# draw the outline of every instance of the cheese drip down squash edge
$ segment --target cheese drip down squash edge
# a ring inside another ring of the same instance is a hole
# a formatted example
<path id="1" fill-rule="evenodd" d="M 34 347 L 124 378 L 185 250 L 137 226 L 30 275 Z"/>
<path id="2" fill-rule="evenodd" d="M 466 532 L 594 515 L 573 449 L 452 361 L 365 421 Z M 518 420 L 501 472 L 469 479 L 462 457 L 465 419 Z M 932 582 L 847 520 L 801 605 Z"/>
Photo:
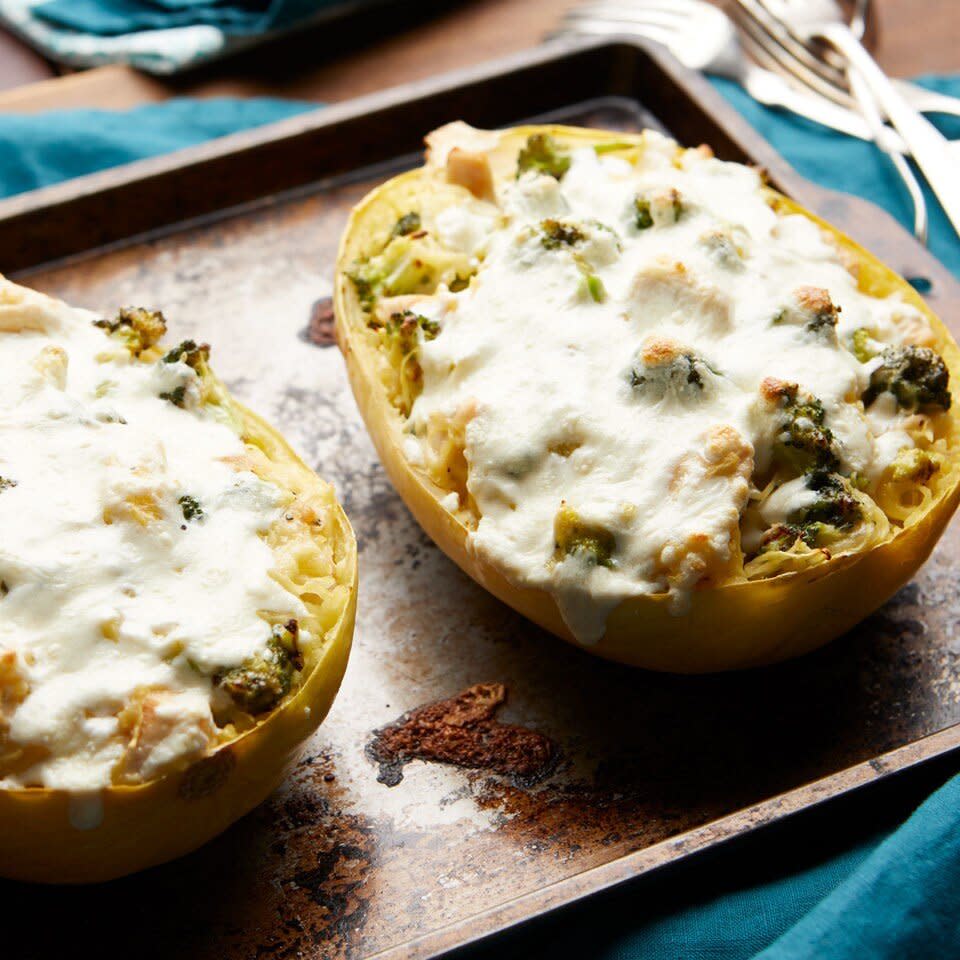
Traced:
<path id="1" fill-rule="evenodd" d="M 225 408 L 251 459 L 253 473 L 291 496 L 290 504 L 307 503 L 323 514 L 322 522 L 299 521 L 303 534 L 264 538 L 278 560 L 272 576 L 304 605 L 311 638 L 300 649 L 303 661 L 293 686 L 274 707 L 256 716 L 233 736 L 213 745 L 202 758 L 141 783 L 116 784 L 82 793 L 34 786 L 0 789 L 0 876 L 30 882 L 75 884 L 107 881 L 174 859 L 197 849 L 256 807 L 278 786 L 302 745 L 326 716 L 338 692 L 349 658 L 356 614 L 357 548 L 352 528 L 330 485 L 318 477 L 271 425 L 233 399 L 208 366 L 202 376 L 205 400 Z M 43 313 L 45 298 L 0 279 L 7 302 L 18 300 L 17 290 L 32 302 L 26 307 Z M 311 593 L 320 570 L 334 585 L 324 598 Z"/>
<path id="2" fill-rule="evenodd" d="M 336 332 L 357 404 L 391 481 L 426 533 L 458 566 L 501 601 L 562 639 L 577 643 L 551 591 L 526 584 L 478 551 L 470 541 L 477 514 L 469 492 L 469 467 L 458 449 L 447 456 L 447 477 L 439 477 L 410 452 L 411 437 L 405 430 L 416 389 L 417 370 L 410 374 L 402 327 L 387 338 L 377 317 L 375 296 L 358 267 L 370 262 L 390 241 L 416 239 L 448 206 L 494 200 L 499 185 L 516 181 L 519 157 L 526 150 L 528 168 L 549 168 L 552 157 L 531 155 L 531 146 L 553 145 L 565 153 L 591 145 L 598 154 L 643 151 L 644 136 L 557 126 L 521 127 L 498 132 L 472 130 L 462 124 L 452 124 L 430 135 L 427 165 L 398 176 L 373 190 L 355 207 L 341 241 L 335 283 Z M 880 519 L 884 532 L 861 546 L 819 551 L 815 562 L 787 564 L 777 573 L 736 579 L 692 591 L 681 613 L 666 592 L 626 597 L 608 613 L 604 634 L 595 642 L 577 644 L 588 652 L 623 663 L 666 672 L 703 673 L 765 665 L 801 655 L 846 632 L 908 582 L 930 553 L 957 506 L 960 495 L 960 458 L 954 409 L 940 415 L 939 472 L 904 525 L 889 524 L 872 500 L 869 507 Z M 897 294 L 929 323 L 930 346 L 942 357 L 953 383 L 960 372 L 960 352 L 951 334 L 906 281 L 845 235 L 776 191 L 763 186 L 766 202 L 778 215 L 802 215 L 818 226 L 836 247 L 862 293 L 879 298 Z M 459 262 L 427 249 L 432 272 L 422 270 L 403 293 L 432 293 L 439 279 L 454 292 L 468 285 Z M 412 304 L 405 322 L 421 324 L 420 341 L 437 335 Z M 561 243 L 565 226 L 550 222 Z M 458 494 L 459 506 L 451 506 L 451 492 Z M 604 291 L 588 290 L 599 300 Z"/>

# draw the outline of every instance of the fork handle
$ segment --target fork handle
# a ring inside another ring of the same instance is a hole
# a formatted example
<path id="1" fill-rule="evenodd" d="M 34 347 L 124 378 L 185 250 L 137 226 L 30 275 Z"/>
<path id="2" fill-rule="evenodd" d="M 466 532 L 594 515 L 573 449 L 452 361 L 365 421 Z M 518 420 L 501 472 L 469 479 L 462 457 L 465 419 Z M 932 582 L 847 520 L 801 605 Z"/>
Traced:
<path id="1" fill-rule="evenodd" d="M 885 114 L 901 135 L 945 211 L 956 233 L 960 236 L 960 179 L 955 176 L 946 138 L 927 120 L 907 104 L 874 60 L 844 24 L 833 23 L 820 26 L 815 32 L 838 50 L 858 72 Z"/>
<path id="2" fill-rule="evenodd" d="M 801 92 L 774 72 L 755 65 L 748 61 L 741 61 L 736 71 L 724 74 L 740 82 L 753 99 L 768 106 L 782 107 L 793 113 L 850 136 L 868 141 L 878 139 L 862 116 L 816 94 Z M 897 133 L 889 128 L 884 128 L 880 135 L 887 150 L 902 154 L 907 152 L 906 146 Z M 707 72 L 717 72 L 712 64 Z"/>

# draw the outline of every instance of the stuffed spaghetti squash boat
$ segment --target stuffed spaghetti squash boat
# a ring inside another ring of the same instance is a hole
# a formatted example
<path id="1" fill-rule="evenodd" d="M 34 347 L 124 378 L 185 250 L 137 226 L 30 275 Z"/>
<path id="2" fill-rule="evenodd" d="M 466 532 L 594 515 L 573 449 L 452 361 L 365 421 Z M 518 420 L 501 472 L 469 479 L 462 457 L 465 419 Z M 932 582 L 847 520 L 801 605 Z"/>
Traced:
<path id="1" fill-rule="evenodd" d="M 33 881 L 80 882 L 109 879 L 173 858 L 196 848 L 261 802 L 279 781 L 292 753 L 325 717 L 339 686 L 349 654 L 355 610 L 356 552 L 353 533 L 329 486 L 312 473 L 274 430 L 231 398 L 208 366 L 209 348 L 191 341 L 165 348 L 163 314 L 133 307 L 108 320 L 0 279 L 0 655 L 0 876 Z"/>
<path id="2" fill-rule="evenodd" d="M 341 245 L 336 282 L 337 331 L 358 404 L 392 481 L 427 533 L 476 581 L 541 626 L 603 657 L 662 671 L 707 672 L 769 663 L 806 652 L 849 629 L 905 583 L 925 560 L 958 503 L 958 437 L 949 384 L 960 362 L 957 344 L 908 284 L 847 238 L 765 186 L 757 170 L 715 159 L 707 148 L 686 149 L 650 130 L 637 136 L 561 127 L 529 127 L 489 133 L 456 122 L 429 135 L 426 164 L 375 189 L 354 210 Z"/>

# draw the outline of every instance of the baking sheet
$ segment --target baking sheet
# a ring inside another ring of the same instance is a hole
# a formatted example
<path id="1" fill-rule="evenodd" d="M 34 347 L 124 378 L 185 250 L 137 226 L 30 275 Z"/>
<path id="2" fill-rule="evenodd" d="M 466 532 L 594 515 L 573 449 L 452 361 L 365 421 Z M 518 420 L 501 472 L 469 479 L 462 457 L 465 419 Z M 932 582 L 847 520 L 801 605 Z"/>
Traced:
<path id="1" fill-rule="evenodd" d="M 804 660 L 743 674 L 686 678 L 650 674 L 595 660 L 533 627 L 472 583 L 426 539 L 386 480 L 354 406 L 337 349 L 323 343 L 336 245 L 350 206 L 392 170 L 389 163 L 217 220 L 30 272 L 29 283 L 76 304 L 109 312 L 122 303 L 161 307 L 171 322 L 170 337 L 211 341 L 214 365 L 240 399 L 277 424 L 317 471 L 334 482 L 359 538 L 362 587 L 354 651 L 341 695 L 285 784 L 267 803 L 201 851 L 170 865 L 100 887 L 64 890 L 0 883 L 6 914 L 20 919 L 5 939 L 8 956 L 29 958 L 73 954 L 79 938 L 102 945 L 105 957 L 135 947 L 139 956 L 320 958 L 425 957 L 743 831 L 956 746 L 960 719 L 960 682 L 957 593 L 958 527 L 953 525 L 918 578 L 848 636 Z M 635 101 L 614 98 L 566 109 L 564 120 L 632 129 L 652 119 Z M 446 723 L 463 736 L 435 738 L 433 758 L 392 765 L 383 744 L 402 742 L 402 732 Z M 669 116 L 652 120 L 669 129 Z"/>

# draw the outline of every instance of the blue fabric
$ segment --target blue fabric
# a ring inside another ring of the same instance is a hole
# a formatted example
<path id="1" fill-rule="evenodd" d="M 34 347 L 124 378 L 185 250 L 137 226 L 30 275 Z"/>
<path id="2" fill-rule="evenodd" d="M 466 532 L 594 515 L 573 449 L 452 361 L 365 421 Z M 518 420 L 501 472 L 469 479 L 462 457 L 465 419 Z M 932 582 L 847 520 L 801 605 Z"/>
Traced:
<path id="1" fill-rule="evenodd" d="M 794 115 L 764 107 L 755 101 L 735 82 L 720 78 L 712 78 L 714 85 L 777 150 L 786 157 L 799 173 L 820 184 L 863 197 L 883 207 L 905 225 L 912 225 L 912 208 L 901 181 L 887 157 L 869 143 L 848 137 Z M 929 248 L 948 268 L 960 276 L 960 246 L 940 206 L 921 177 L 930 217 Z M 917 82 L 940 92 L 960 97 L 960 76 L 928 76 L 919 78 Z M 960 139 L 960 118 L 931 114 L 931 119 L 949 139 Z"/>
<path id="2" fill-rule="evenodd" d="M 75 67 L 87 67 L 119 62 L 128 63 L 143 71 L 165 75 L 196 67 L 237 51 L 248 49 L 284 31 L 306 28 L 328 16 L 338 16 L 337 8 L 397 4 L 398 0 L 323 0 L 0 0 L 0 25 L 11 30 L 50 59 Z"/>
<path id="3" fill-rule="evenodd" d="M 959 776 L 931 795 L 904 824 L 896 821 L 865 832 L 856 822 L 846 823 L 824 843 L 808 832 L 803 816 L 788 829 L 793 841 L 777 844 L 766 839 L 751 858 L 735 845 L 707 863 L 695 857 L 672 882 L 656 879 L 659 899 L 648 884 L 642 895 L 627 888 L 612 908 L 590 904 L 537 928 L 535 937 L 517 951 L 508 941 L 496 940 L 481 955 L 491 958 L 522 956 L 527 960 L 588 957 L 592 960 L 872 960 L 960 956 L 960 780 Z M 0 195 L 8 195 L 293 115 L 315 105 L 264 99 L 175 100 L 120 113 L 68 111 L 36 116 L 0 116 Z M 794 117 L 760 107 L 729 82 L 715 81 L 718 87 L 801 173 L 827 186 L 857 193 L 883 206 L 905 223 L 910 219 L 899 182 L 874 148 Z M 960 275 L 960 246 L 931 199 L 931 248 Z M 960 77 L 924 79 L 933 88 L 960 96 Z M 960 136 L 960 119 L 942 121 L 949 136 Z M 174 6 L 179 0 L 156 0 Z"/>
<path id="4" fill-rule="evenodd" d="M 315 104 L 268 98 L 239 99 L 216 98 L 202 100 L 176 99 L 121 112 L 94 110 L 55 111 L 42 114 L 0 115 L 0 196 L 8 196 L 135 160 L 157 155 L 298 114 L 316 108 Z"/>
<path id="5" fill-rule="evenodd" d="M 759 954 L 757 960 L 859 960 L 863 958 L 956 957 L 960 950 L 960 777 L 956 777 L 929 798 L 902 827 L 883 840 L 835 889 L 766 950 Z M 859 850 L 846 855 L 846 862 L 856 862 Z"/>
<path id="6" fill-rule="evenodd" d="M 209 24 L 231 34 L 253 34 L 288 26 L 342 0 L 50 0 L 32 9 L 34 16 L 55 26 L 93 35 L 114 36 L 144 31 Z"/>

